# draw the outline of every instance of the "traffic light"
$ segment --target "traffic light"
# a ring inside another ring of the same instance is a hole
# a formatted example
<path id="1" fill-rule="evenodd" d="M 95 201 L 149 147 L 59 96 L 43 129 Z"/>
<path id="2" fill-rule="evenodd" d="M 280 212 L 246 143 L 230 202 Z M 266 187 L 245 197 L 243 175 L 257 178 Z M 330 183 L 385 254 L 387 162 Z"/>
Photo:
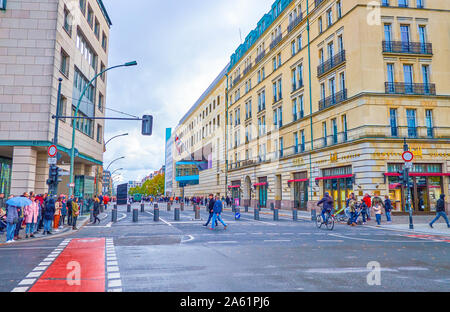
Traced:
<path id="1" fill-rule="evenodd" d="M 398 174 L 400 174 L 399 178 L 399 182 L 404 186 L 408 188 L 408 187 L 412 187 L 412 184 L 414 184 L 410 181 L 408 171 L 404 169 L 405 170 L 398 171 Z"/>
<path id="2" fill-rule="evenodd" d="M 150 136 L 152 135 L 153 121 L 153 116 L 149 115 L 144 115 L 142 119 L 142 135 L 146 136 Z"/>
<path id="3" fill-rule="evenodd" d="M 60 178 L 62 169 L 58 167 L 55 165 L 51 165 L 50 167 L 49 174 L 49 178 L 47 181 L 47 185 L 51 185 L 56 184 L 62 181 Z"/>

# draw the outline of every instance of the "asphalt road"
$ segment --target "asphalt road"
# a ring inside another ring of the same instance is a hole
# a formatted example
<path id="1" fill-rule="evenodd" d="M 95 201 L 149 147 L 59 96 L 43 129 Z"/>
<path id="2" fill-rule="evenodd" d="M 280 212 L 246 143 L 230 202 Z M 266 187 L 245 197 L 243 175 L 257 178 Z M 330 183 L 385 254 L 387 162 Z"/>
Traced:
<path id="1" fill-rule="evenodd" d="M 419 237 L 406 233 L 368 227 L 351 227 L 339 224 L 331 231 L 316 228 L 312 222 L 305 220 L 294 221 L 287 217 L 280 217 L 280 221 L 274 221 L 271 215 L 261 214 L 261 221 L 255 221 L 252 213 L 243 213 L 239 221 L 234 220 L 234 215 L 229 211 L 223 212 L 223 218 L 228 225 L 226 231 L 220 223 L 216 230 L 210 230 L 202 225 L 207 217 L 205 209 L 200 210 L 203 221 L 195 221 L 192 207 L 187 207 L 181 214 L 181 221 L 174 221 L 174 211 L 167 212 L 165 206 L 161 206 L 159 223 L 153 221 L 153 210 L 146 204 L 146 213 L 139 212 L 139 223 L 132 223 L 132 213 L 127 213 L 126 207 L 119 207 L 117 223 L 111 224 L 111 209 L 101 215 L 102 221 L 100 225 L 88 225 L 73 235 L 42 241 L 0 247 L 0 291 L 107 291 L 140 292 L 251 292 L 370 291 L 381 292 L 428 291 L 445 292 L 450 291 L 450 238 L 437 236 Z"/>

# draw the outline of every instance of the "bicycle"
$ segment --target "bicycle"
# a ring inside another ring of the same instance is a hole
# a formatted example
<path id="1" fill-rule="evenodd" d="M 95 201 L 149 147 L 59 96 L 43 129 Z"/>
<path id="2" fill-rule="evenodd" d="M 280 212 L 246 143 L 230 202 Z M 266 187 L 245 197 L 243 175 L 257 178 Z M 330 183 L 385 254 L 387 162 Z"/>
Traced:
<path id="1" fill-rule="evenodd" d="M 325 213 L 325 214 L 327 218 L 327 222 L 324 222 L 321 214 L 318 215 L 316 219 L 316 225 L 319 229 L 325 224 L 327 229 L 331 231 L 332 229 L 333 231 L 336 220 L 334 215 L 330 213 L 332 212 L 331 211 Z"/>

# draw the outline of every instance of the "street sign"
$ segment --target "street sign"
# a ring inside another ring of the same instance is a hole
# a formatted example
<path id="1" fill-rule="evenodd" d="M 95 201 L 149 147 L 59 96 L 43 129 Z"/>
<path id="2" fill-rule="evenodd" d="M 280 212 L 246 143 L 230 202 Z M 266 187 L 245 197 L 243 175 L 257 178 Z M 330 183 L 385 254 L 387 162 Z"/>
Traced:
<path id="1" fill-rule="evenodd" d="M 58 151 L 56 146 L 55 145 L 51 145 L 48 149 L 48 156 L 52 158 L 56 156 Z"/>
<path id="2" fill-rule="evenodd" d="M 73 184 L 69 184 L 67 185 L 71 188 L 74 188 L 75 187 L 75 183 L 71 183 Z"/>
<path id="3" fill-rule="evenodd" d="M 56 165 L 57 163 L 57 158 L 53 157 L 49 157 L 51 158 L 48 158 L 48 164 L 51 165 Z"/>
<path id="4" fill-rule="evenodd" d="M 240 213 L 236 213 L 235 215 L 235 219 L 238 220 L 241 218 L 241 214 Z"/>
<path id="5" fill-rule="evenodd" d="M 405 162 L 405 168 L 410 169 L 414 168 L 413 167 L 413 163 L 411 162 Z"/>
<path id="6" fill-rule="evenodd" d="M 405 162 L 411 162 L 414 158 L 413 152 L 412 154 L 410 151 L 407 151 L 403 153 L 402 157 Z"/>

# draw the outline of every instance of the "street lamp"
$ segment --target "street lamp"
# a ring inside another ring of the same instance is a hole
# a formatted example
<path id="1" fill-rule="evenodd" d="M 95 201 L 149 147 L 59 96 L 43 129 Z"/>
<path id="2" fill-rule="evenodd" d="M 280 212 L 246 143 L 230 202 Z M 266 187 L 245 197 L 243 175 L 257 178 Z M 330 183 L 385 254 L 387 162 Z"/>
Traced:
<path id="1" fill-rule="evenodd" d="M 108 140 L 105 144 L 105 146 L 111 141 L 116 138 L 124 136 L 128 136 L 130 134 L 126 133 L 124 134 L 118 135 Z"/>
<path id="2" fill-rule="evenodd" d="M 115 162 L 119 160 L 126 158 L 124 156 L 119 158 L 118 158 L 112 161 L 107 167 L 106 171 L 108 171 L 109 167 Z"/>
<path id="3" fill-rule="evenodd" d="M 75 143 L 76 123 L 76 119 L 78 116 L 79 108 L 82 100 L 89 87 L 94 83 L 98 77 L 102 75 L 106 72 L 113 69 L 121 67 L 128 67 L 137 65 L 137 61 L 131 61 L 133 62 L 128 62 L 124 64 L 111 67 L 104 70 L 97 74 L 85 87 L 78 100 L 77 106 L 74 113 L 72 124 L 73 131 L 72 136 L 71 156 L 70 169 L 70 177 L 69 198 L 73 193 L 73 188 L 72 186 L 74 182 L 74 170 L 75 148 Z"/>
<path id="4" fill-rule="evenodd" d="M 122 168 L 121 168 L 114 170 L 111 174 L 111 178 L 113 176 L 115 172 L 122 170 L 124 169 Z"/>

